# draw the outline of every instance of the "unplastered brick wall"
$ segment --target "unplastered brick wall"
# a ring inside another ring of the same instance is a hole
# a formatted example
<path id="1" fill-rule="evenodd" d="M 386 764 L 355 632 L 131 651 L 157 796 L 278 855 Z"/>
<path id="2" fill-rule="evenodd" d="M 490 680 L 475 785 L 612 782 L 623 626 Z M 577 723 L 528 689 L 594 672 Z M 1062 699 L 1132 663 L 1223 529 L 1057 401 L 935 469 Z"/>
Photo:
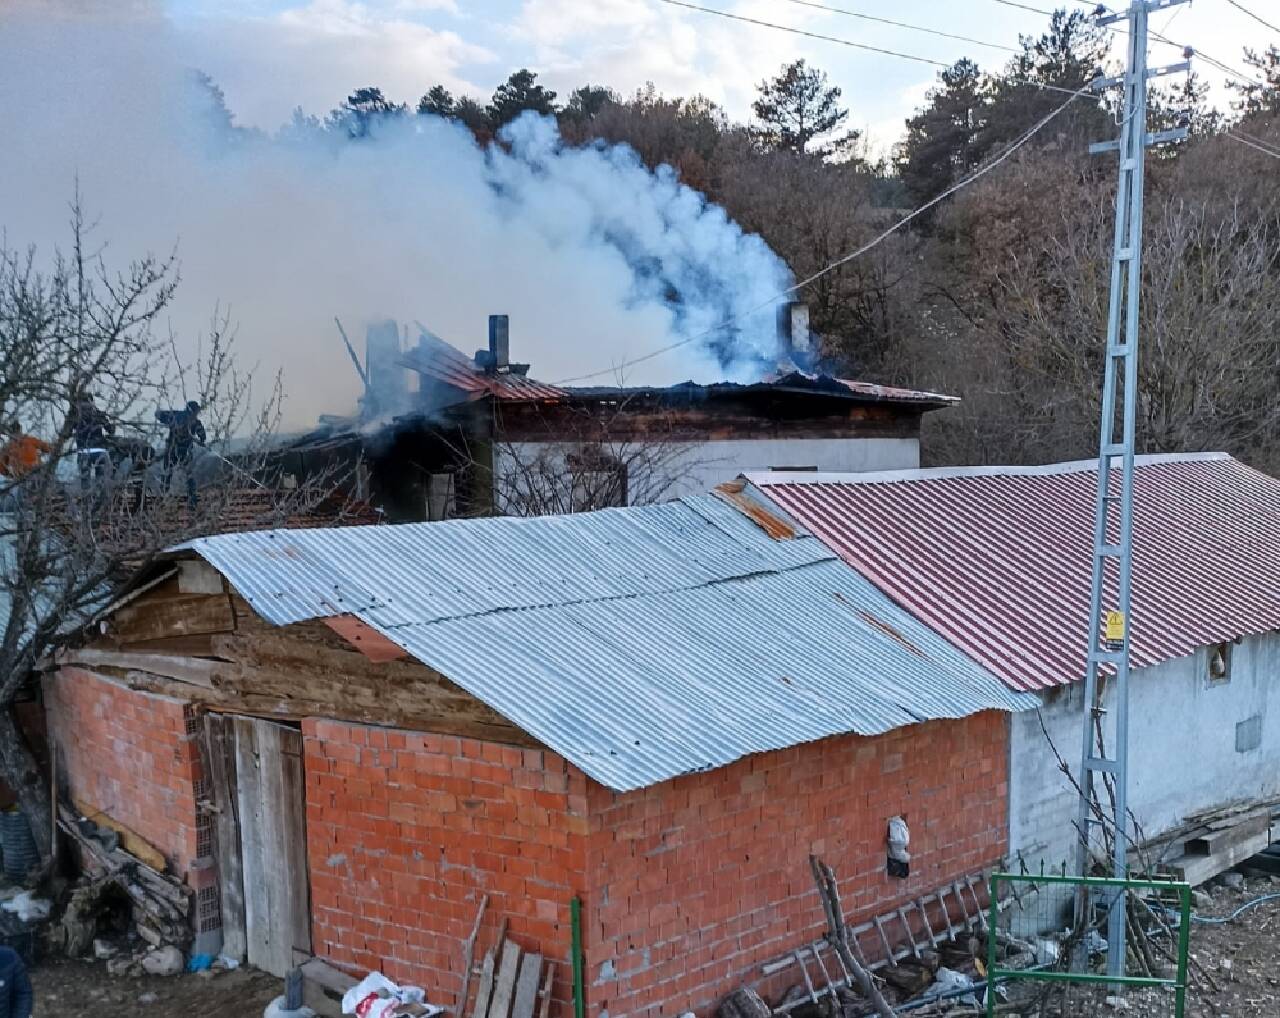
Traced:
<path id="1" fill-rule="evenodd" d="M 873 738 L 843 736 L 743 759 L 729 766 L 620 795 L 592 783 L 587 877 L 588 927 L 585 933 L 589 1011 L 594 1016 L 675 1016 L 687 1011 L 709 1016 L 724 996 L 746 982 L 774 995 L 802 980 L 797 970 L 761 983 L 761 965 L 821 936 L 824 916 L 810 876 L 809 854 L 819 854 L 837 873 L 848 918 L 868 918 L 997 860 L 1006 852 L 1007 717 L 987 712 L 965 719 L 916 725 Z M 904 880 L 886 876 L 886 821 L 903 815 L 911 828 L 911 876 Z"/>
<path id="2" fill-rule="evenodd" d="M 208 850 L 198 829 L 197 801 L 202 777 L 192 706 L 183 701 L 132 689 L 120 681 L 78 668 L 64 668 L 44 681 L 44 697 L 52 747 L 58 756 L 60 782 L 85 809 L 99 811 L 136 833 L 164 854 L 174 872 L 185 878 L 191 876 L 193 862 Z"/>
<path id="3" fill-rule="evenodd" d="M 461 987 L 461 954 L 483 893 L 490 898 L 476 953 L 476 961 L 497 936 L 497 923 L 506 918 L 511 939 L 559 964 L 554 992 L 560 1014 L 570 1014 L 570 899 L 580 890 L 585 869 L 587 778 L 555 754 L 469 739 L 319 720 L 304 722 L 308 844 L 315 953 L 355 971 L 380 970 L 390 978 L 427 987 L 430 1000 L 452 1006 Z"/>

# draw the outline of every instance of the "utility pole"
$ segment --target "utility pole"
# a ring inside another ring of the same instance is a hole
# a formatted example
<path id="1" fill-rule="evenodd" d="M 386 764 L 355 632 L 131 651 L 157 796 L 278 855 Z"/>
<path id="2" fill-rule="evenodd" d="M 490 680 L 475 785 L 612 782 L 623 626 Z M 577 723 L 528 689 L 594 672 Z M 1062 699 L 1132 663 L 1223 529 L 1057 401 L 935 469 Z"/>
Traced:
<path id="1" fill-rule="evenodd" d="M 1117 78 L 1100 77 L 1092 83 L 1095 90 L 1124 86 L 1119 138 L 1090 146 L 1091 153 L 1119 152 L 1119 169 L 1099 448 L 1080 787 L 1078 872 L 1086 877 L 1104 841 L 1096 835 L 1107 820 L 1114 820 L 1113 877 L 1127 877 L 1128 682 L 1130 666 L 1130 612 L 1133 499 L 1145 149 L 1151 145 L 1186 137 L 1185 127 L 1150 135 L 1147 130 L 1147 80 L 1189 69 L 1189 62 L 1151 70 L 1147 66 L 1148 16 L 1188 0 L 1132 0 L 1127 13 L 1099 16 L 1101 26 L 1128 20 L 1128 54 L 1125 73 Z M 1125 975 L 1127 897 L 1121 892 L 1109 892 L 1097 897 L 1081 896 L 1076 929 L 1086 929 L 1094 903 L 1107 907 L 1108 975 Z M 1114 717 L 1109 736 L 1111 756 L 1105 754 L 1107 684 L 1114 687 Z M 1111 473 L 1119 460 L 1119 493 Z M 1103 790 L 1111 785 L 1104 805 Z"/>

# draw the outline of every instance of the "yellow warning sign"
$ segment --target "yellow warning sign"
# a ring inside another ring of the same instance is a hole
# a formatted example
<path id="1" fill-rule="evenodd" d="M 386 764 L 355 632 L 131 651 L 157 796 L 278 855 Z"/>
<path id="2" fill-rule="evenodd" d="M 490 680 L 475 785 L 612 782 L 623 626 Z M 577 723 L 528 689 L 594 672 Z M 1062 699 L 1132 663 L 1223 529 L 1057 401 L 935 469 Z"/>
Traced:
<path id="1" fill-rule="evenodd" d="M 1125 640 L 1126 632 L 1126 618 L 1124 612 L 1116 610 L 1109 610 L 1104 613 L 1104 640 L 1109 643 L 1121 643 Z"/>

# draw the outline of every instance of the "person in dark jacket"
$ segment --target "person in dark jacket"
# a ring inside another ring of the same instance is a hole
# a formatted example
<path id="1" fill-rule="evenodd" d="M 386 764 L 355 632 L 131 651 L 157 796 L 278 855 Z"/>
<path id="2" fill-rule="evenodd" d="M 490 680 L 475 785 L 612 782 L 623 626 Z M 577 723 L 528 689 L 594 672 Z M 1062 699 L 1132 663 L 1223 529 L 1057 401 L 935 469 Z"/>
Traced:
<path id="1" fill-rule="evenodd" d="M 83 491 L 88 490 L 91 481 L 99 480 L 105 475 L 110 462 L 108 447 L 108 436 L 114 435 L 115 427 L 109 416 L 97 406 L 91 395 L 82 394 L 73 401 L 70 411 L 72 433 L 78 452 L 77 458 Z"/>
<path id="2" fill-rule="evenodd" d="M 193 466 L 195 444 L 203 448 L 207 441 L 206 431 L 199 417 L 201 407 L 197 401 L 189 401 L 183 410 L 163 410 L 155 412 L 157 420 L 169 429 L 165 450 L 163 486 L 165 491 L 169 490 L 173 472 L 176 467 L 182 467 L 186 475 L 186 483 L 189 502 L 194 509 L 197 503 L 196 483 Z"/>
<path id="3" fill-rule="evenodd" d="M 33 1011 L 33 991 L 26 967 L 19 955 L 11 948 L 0 946 L 0 1018 L 31 1018 Z"/>

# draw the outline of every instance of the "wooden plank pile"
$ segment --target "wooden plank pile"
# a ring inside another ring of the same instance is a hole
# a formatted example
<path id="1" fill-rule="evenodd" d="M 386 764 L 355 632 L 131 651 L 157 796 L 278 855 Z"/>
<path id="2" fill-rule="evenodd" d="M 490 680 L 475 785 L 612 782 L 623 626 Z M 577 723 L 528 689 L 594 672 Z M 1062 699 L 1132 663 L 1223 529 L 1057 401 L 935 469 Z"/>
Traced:
<path id="1" fill-rule="evenodd" d="M 1166 860 L 1155 867 L 1195 887 L 1264 851 L 1272 843 L 1272 827 L 1277 803 L 1273 799 L 1234 803 L 1192 815 L 1182 826 L 1159 839 L 1160 849 L 1158 858 Z"/>
<path id="2" fill-rule="evenodd" d="M 58 826 L 78 848 L 84 873 L 96 888 L 115 885 L 128 897 L 132 907 L 132 918 L 140 936 L 152 946 L 172 945 L 185 948 L 191 937 L 192 892 L 184 884 L 150 866 L 120 846 L 118 836 L 102 836 L 102 828 L 90 821 L 84 821 L 68 808 L 58 806 Z"/>
<path id="3" fill-rule="evenodd" d="M 513 941 L 505 936 L 505 922 L 500 930 L 497 942 L 486 952 L 477 972 L 467 972 L 458 1014 L 474 1018 L 536 1018 L 548 1018 L 556 966 L 554 962 L 546 961 L 540 953 L 524 951 Z M 470 979 L 473 974 L 479 974 L 479 982 L 474 1002 L 469 1012 L 465 1010 Z"/>

